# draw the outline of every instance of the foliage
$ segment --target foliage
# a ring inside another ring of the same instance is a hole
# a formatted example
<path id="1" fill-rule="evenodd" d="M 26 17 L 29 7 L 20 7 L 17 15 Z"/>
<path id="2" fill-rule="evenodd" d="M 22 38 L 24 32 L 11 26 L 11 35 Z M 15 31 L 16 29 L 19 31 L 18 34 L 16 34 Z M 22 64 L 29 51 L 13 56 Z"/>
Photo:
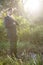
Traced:
<path id="1" fill-rule="evenodd" d="M 42 44 L 43 42 L 43 26 L 41 25 L 39 26 L 34 27 L 31 31 L 30 38 L 31 39 L 29 39 L 31 43 L 38 44 Z"/>
<path id="2" fill-rule="evenodd" d="M 3 19 L 0 19 L 0 54 L 1 56 L 5 54 L 6 56 L 6 54 L 9 50 L 9 44 L 7 34 L 6 29 L 4 25 Z"/>
<path id="3" fill-rule="evenodd" d="M 41 63 L 42 59 L 41 61 L 41 55 L 37 54 L 36 53 L 36 57 L 32 58 L 31 56 L 30 61 L 30 65 L 42 65 L 42 61 Z"/>
<path id="4" fill-rule="evenodd" d="M 7 12 L 9 8 L 12 8 L 13 10 L 13 14 L 16 15 L 23 15 L 24 14 L 24 10 L 23 5 L 21 0 L 0 0 L 0 11 L 2 15 L 2 12 Z"/>
<path id="5" fill-rule="evenodd" d="M 29 22 L 24 18 L 20 16 L 18 17 L 16 16 L 15 18 L 17 21 L 19 25 L 17 31 L 18 37 L 20 41 L 24 41 L 23 40 L 25 41 L 28 40 L 30 29 Z"/>
<path id="6" fill-rule="evenodd" d="M 3 22 L 3 19 L 0 19 L 0 42 L 3 41 L 8 41 L 6 30 Z"/>
<path id="7" fill-rule="evenodd" d="M 40 56 L 41 57 L 39 54 L 37 54 L 36 59 L 36 60 L 35 64 L 34 64 L 34 60 L 30 57 L 29 61 L 22 61 L 22 59 L 18 59 L 14 57 L 16 56 L 13 57 L 13 59 L 9 56 L 7 55 L 6 59 L 4 56 L 4 60 L 2 56 L 0 59 L 0 65 L 37 65 L 42 65 L 41 60 Z"/>

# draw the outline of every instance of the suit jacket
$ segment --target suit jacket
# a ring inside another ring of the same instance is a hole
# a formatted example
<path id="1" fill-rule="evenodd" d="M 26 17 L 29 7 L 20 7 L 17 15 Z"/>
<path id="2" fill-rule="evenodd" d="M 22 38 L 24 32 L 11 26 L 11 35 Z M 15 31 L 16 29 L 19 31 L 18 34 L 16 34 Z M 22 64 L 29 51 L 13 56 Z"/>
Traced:
<path id="1" fill-rule="evenodd" d="M 8 16 L 6 16 L 5 19 L 4 24 L 5 22 L 5 26 L 7 30 L 8 37 L 10 40 L 11 41 L 15 41 L 17 37 L 16 32 L 16 26 L 17 22 L 10 17 Z"/>
<path id="2" fill-rule="evenodd" d="M 8 16 L 6 16 L 4 20 L 4 21 L 6 28 L 12 27 L 18 23 L 10 17 Z"/>

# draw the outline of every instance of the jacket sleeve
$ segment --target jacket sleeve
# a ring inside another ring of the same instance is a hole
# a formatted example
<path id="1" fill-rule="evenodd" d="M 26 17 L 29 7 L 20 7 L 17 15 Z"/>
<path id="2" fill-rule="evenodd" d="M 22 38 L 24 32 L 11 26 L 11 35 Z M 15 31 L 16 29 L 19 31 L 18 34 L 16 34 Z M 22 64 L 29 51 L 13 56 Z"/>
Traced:
<path id="1" fill-rule="evenodd" d="M 5 27 L 8 28 L 11 26 L 11 23 L 8 17 L 5 17 L 4 20 Z"/>

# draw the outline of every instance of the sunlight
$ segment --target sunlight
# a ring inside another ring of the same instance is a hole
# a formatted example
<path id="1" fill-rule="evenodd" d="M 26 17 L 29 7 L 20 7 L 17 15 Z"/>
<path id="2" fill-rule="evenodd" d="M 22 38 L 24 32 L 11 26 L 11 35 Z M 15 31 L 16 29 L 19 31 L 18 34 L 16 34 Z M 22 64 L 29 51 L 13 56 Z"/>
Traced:
<path id="1" fill-rule="evenodd" d="M 23 3 L 24 1 L 24 8 L 26 12 L 34 13 L 39 11 L 40 7 L 40 0 L 26 0 L 28 1 L 24 0 Z M 25 1 L 26 1 L 26 2 L 25 3 Z"/>

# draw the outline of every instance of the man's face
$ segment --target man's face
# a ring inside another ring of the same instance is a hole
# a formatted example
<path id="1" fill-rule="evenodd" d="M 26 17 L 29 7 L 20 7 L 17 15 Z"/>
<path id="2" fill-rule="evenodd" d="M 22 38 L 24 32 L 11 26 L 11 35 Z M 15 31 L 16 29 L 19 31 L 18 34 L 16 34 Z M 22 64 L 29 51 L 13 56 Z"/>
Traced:
<path id="1" fill-rule="evenodd" d="M 8 15 L 12 15 L 13 11 L 12 13 L 12 10 L 9 10 L 8 13 Z"/>

